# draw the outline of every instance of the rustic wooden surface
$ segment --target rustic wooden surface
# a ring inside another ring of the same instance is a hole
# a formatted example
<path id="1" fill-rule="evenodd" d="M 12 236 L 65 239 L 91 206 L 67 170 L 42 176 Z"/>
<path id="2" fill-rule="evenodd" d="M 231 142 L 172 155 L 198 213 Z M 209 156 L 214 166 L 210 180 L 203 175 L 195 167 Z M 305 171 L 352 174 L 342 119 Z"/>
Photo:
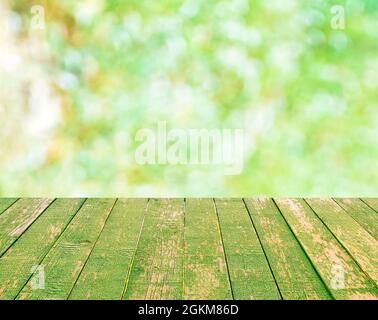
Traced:
<path id="1" fill-rule="evenodd" d="M 269 198 L 223 199 L 80 199 L 0 198 L 0 299 L 286 299 L 378 299 L 378 199 L 273 199 Z M 40 277 L 36 286 L 36 277 Z"/>

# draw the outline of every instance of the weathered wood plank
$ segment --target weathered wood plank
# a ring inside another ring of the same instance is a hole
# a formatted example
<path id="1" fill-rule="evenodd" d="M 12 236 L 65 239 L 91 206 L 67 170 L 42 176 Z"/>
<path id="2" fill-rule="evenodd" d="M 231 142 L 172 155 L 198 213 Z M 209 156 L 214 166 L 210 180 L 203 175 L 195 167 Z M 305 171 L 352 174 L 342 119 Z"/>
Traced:
<path id="1" fill-rule="evenodd" d="M 16 202 L 18 198 L 0 198 L 0 215 Z"/>
<path id="2" fill-rule="evenodd" d="M 335 201 L 353 218 L 367 231 L 378 241 L 378 214 L 371 208 L 359 199 L 346 199 L 336 198 Z"/>
<path id="3" fill-rule="evenodd" d="M 183 293 L 183 253 L 184 219 L 184 203 L 183 199 L 150 199 L 144 224 L 141 235 L 124 296 L 125 299 L 182 299 Z"/>
<path id="4" fill-rule="evenodd" d="M 260 199 L 196 199 L 167 199 L 151 200 L 146 210 L 147 200 L 141 199 L 17 199 L 0 199 L 0 299 L 174 299 L 327 299 L 333 297 L 339 299 L 378 299 L 378 199 Z M 45 289 L 32 289 L 37 277 L 32 274 L 33 267 L 41 268 L 45 279 Z"/>
<path id="5" fill-rule="evenodd" d="M 362 201 L 370 207 L 376 212 L 378 213 L 378 198 L 361 198 Z"/>
<path id="6" fill-rule="evenodd" d="M 335 299 L 376 299 L 378 295 L 375 284 L 366 275 L 327 228 L 303 199 L 275 199 L 276 202 L 281 212 L 290 226 L 296 237 L 300 242 L 317 271 L 332 294 Z"/>
<path id="7" fill-rule="evenodd" d="M 19 299 L 66 299 L 69 295 L 100 234 L 116 200 L 114 199 L 88 199 L 44 259 L 41 264 L 43 266 L 45 274 L 45 289 L 33 290 L 31 278 L 18 296 Z"/>
<path id="8" fill-rule="evenodd" d="M 221 233 L 223 237 L 224 246 L 227 260 L 233 293 L 234 299 L 281 299 L 280 295 L 257 235 L 255 231 L 244 203 L 242 199 L 216 199 L 215 202 L 219 218 Z"/>
<path id="9" fill-rule="evenodd" d="M 232 299 L 232 295 L 221 237 L 216 213 L 212 199 L 187 199 L 185 211 L 185 238 L 184 299 L 204 299 L 208 300 L 217 299 Z"/>
<path id="10" fill-rule="evenodd" d="M 284 300 L 293 299 L 330 299 L 332 298 L 316 271 L 295 237 L 287 225 L 286 222 L 272 200 L 267 198 L 245 199 L 250 214 L 267 256 L 282 296 Z"/>
<path id="11" fill-rule="evenodd" d="M 113 209 L 107 221 L 106 225 L 89 258 L 69 298 L 72 299 L 121 299 L 122 297 L 126 279 L 129 273 L 132 259 L 135 252 L 146 210 L 147 199 L 119 199 Z"/>
<path id="12" fill-rule="evenodd" d="M 323 221 L 344 247 L 356 261 L 359 265 L 370 277 L 378 286 L 378 241 L 363 228 L 335 202 L 331 199 L 307 199 L 308 203 L 320 218 Z"/>
<path id="13" fill-rule="evenodd" d="M 52 199 L 25 198 L 18 201 L 12 206 L 5 211 L 0 217 L 0 257 L 5 253 L 20 236 L 48 206 L 52 203 Z"/>
<path id="14" fill-rule="evenodd" d="M 15 299 L 19 292 L 27 282 L 32 274 L 32 268 L 39 265 L 60 235 L 79 209 L 84 200 L 82 199 L 58 199 L 50 205 L 38 220 L 33 223 L 30 227 L 18 240 L 0 259 L 0 299 Z"/>

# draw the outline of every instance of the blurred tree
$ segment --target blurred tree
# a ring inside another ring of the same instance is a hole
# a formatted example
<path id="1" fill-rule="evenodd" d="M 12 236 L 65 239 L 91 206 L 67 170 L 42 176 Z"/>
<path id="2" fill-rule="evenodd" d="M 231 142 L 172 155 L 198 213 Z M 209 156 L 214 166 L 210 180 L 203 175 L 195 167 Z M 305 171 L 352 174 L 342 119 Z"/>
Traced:
<path id="1" fill-rule="evenodd" d="M 186 0 L 143 1 L 97 0 L 38 1 L 38 5 L 44 9 L 45 29 L 33 28 L 33 2 L 22 0 L 13 0 L 0 3 L 0 78 L 2 83 L 0 93 L 0 171 L 0 195 L 29 195 L 156 196 L 171 196 L 310 195 L 376 195 L 378 176 L 378 54 L 378 4 L 372 0 L 337 1 L 345 8 L 345 30 L 332 29 L 333 4 L 323 0 L 310 1 Z M 165 165 L 139 166 L 133 160 L 136 146 L 135 133 L 142 128 L 155 126 L 158 121 L 167 121 L 169 128 L 243 128 L 246 134 L 244 171 L 239 176 L 225 176 L 220 166 L 173 166 Z"/>

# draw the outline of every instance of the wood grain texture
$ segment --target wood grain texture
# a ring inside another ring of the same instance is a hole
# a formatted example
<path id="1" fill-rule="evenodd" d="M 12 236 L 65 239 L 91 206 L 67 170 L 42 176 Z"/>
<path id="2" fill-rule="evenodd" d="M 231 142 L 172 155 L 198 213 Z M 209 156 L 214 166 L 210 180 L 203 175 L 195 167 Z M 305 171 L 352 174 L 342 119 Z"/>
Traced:
<path id="1" fill-rule="evenodd" d="M 378 213 L 378 198 L 361 198 L 361 202 L 362 201 L 366 204 L 376 212 Z"/>
<path id="2" fill-rule="evenodd" d="M 18 296 L 19 299 L 67 299 L 101 232 L 116 200 L 114 199 L 87 199 L 83 206 L 41 263 L 45 276 L 45 289 L 35 289 L 33 286 L 33 279 L 30 279 Z"/>
<path id="3" fill-rule="evenodd" d="M 367 231 L 378 241 L 378 213 L 376 212 L 370 207 L 361 200 L 357 199 L 337 198 L 335 201 L 354 219 Z"/>
<path id="4" fill-rule="evenodd" d="M 242 199 L 216 199 L 215 201 L 219 219 L 229 271 L 234 299 L 281 299 L 280 295 L 272 274 L 270 270 L 269 265 L 251 221 L 244 203 Z"/>
<path id="5" fill-rule="evenodd" d="M 0 257 L 4 254 L 21 235 L 38 217 L 52 202 L 52 199 L 40 199 L 26 198 L 19 200 L 13 205 L 6 210 L 0 217 Z"/>
<path id="6" fill-rule="evenodd" d="M 184 262 L 185 266 L 184 275 L 184 299 L 204 299 L 208 300 L 217 299 L 232 299 L 232 296 L 223 247 L 214 204 L 213 199 L 187 199 L 185 209 L 185 257 Z"/>
<path id="7" fill-rule="evenodd" d="M 5 211 L 12 205 L 16 202 L 18 198 L 0 198 L 0 215 Z"/>
<path id="8" fill-rule="evenodd" d="M 246 203 L 249 209 L 250 214 L 260 238 L 279 288 L 283 299 L 331 299 L 331 296 L 319 277 L 316 271 L 295 237 L 289 228 L 281 214 L 272 200 L 267 198 L 246 199 Z"/>
<path id="9" fill-rule="evenodd" d="M 125 299 L 182 299 L 183 295 L 183 267 L 184 245 L 183 239 L 184 231 L 184 199 L 150 199 L 141 235 L 124 296 Z"/>
<path id="10" fill-rule="evenodd" d="M 0 199 L 0 300 L 9 299 L 248 299 L 378 299 L 377 267 L 378 251 L 377 229 L 378 199 L 350 199 L 343 198 L 307 199 L 236 198 L 230 199 L 42 199 L 34 198 Z"/>
<path id="11" fill-rule="evenodd" d="M 74 299 L 121 299 L 123 294 L 124 288 L 130 269 L 132 259 L 135 252 L 146 209 L 147 199 L 119 199 L 115 205 L 99 238 L 69 298 Z"/>
<path id="12" fill-rule="evenodd" d="M 321 219 L 358 264 L 371 279 L 378 285 L 378 241 L 371 235 L 336 203 L 331 199 L 308 199 L 307 202 Z"/>
<path id="13" fill-rule="evenodd" d="M 40 265 L 43 259 L 84 202 L 84 199 L 57 199 L 44 213 L 20 238 L 0 259 L 0 299 L 14 299 L 32 275 L 32 267 Z"/>
<path id="14" fill-rule="evenodd" d="M 378 294 L 375 285 L 343 247 L 303 199 L 275 199 L 276 202 L 281 212 L 290 226 L 297 239 L 299 240 L 307 255 L 310 259 L 318 273 L 329 290 L 335 299 L 378 299 Z"/>

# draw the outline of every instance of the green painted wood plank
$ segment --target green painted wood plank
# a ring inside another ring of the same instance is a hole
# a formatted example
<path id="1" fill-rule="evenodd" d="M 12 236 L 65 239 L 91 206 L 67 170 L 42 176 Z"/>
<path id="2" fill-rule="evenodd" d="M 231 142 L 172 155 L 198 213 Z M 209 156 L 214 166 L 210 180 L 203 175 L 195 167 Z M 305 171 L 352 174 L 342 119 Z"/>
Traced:
<path id="1" fill-rule="evenodd" d="M 215 201 L 226 255 L 234 298 L 237 299 L 281 299 L 280 295 L 257 235 L 255 231 L 244 203 L 242 199 L 216 199 Z"/>
<path id="2" fill-rule="evenodd" d="M 359 199 L 336 198 L 335 201 L 353 218 L 367 231 L 378 241 L 378 215 L 375 211 L 362 201 Z"/>
<path id="3" fill-rule="evenodd" d="M 0 215 L 16 202 L 18 198 L 0 198 Z"/>
<path id="4" fill-rule="evenodd" d="M 5 211 L 0 217 L 0 257 L 4 254 L 21 235 L 39 216 L 52 202 L 52 199 L 26 198 L 18 201 L 12 206 Z"/>
<path id="5" fill-rule="evenodd" d="M 333 299 L 303 250 L 273 201 L 267 198 L 255 198 L 245 200 L 254 224 L 271 267 L 282 296 L 284 300 L 295 299 Z"/>
<path id="6" fill-rule="evenodd" d="M 144 224 L 136 253 L 124 296 L 125 299 L 181 299 L 183 295 L 183 264 L 184 208 L 184 203 L 183 199 L 150 199 Z"/>
<path id="7" fill-rule="evenodd" d="M 19 299 L 66 299 L 71 291 L 96 242 L 115 203 L 115 199 L 88 199 L 52 248 L 43 260 L 41 264 L 44 268 L 45 276 L 45 289 L 33 290 L 32 279 L 27 283 L 18 296 Z"/>
<path id="8" fill-rule="evenodd" d="M 0 299 L 14 299 L 32 275 L 32 267 L 40 265 L 43 259 L 68 224 L 79 209 L 84 201 L 83 199 L 56 199 L 46 210 L 30 227 L 18 240 L 0 259 Z"/>
<path id="9" fill-rule="evenodd" d="M 361 198 L 361 200 L 376 212 L 378 213 L 378 198 Z"/>
<path id="10" fill-rule="evenodd" d="M 241 199 L 220 199 L 215 201 L 217 212 L 211 199 L 187 199 L 185 212 L 183 199 L 164 199 L 152 200 L 143 220 L 143 210 L 146 200 L 140 199 L 91 199 L 84 203 L 82 199 L 20 199 L 14 203 L 6 199 L 0 199 L 0 291 L 0 299 L 12 299 L 16 297 L 24 299 L 118 299 L 122 297 L 129 299 L 242 299 L 280 299 L 277 282 L 283 298 L 315 298 L 313 292 L 327 294 L 326 285 L 334 297 L 340 299 L 378 299 L 377 274 L 377 245 L 376 232 L 378 199 L 324 199 L 308 199 L 310 206 L 302 199 L 276 199 L 280 212 L 271 199 L 246 199 L 249 213 Z M 44 268 L 46 283 L 45 289 L 32 290 L 31 268 L 38 265 Z M 322 289 L 307 289 L 317 283 L 306 279 L 307 272 L 299 272 L 303 266 L 303 257 L 324 282 Z M 333 282 L 336 277 L 334 266 L 344 269 L 344 288 L 335 288 Z M 302 253 L 296 253 L 288 239 L 294 239 Z M 301 285 L 300 290 L 290 288 L 285 281 Z M 283 273 L 295 265 L 297 275 Z"/>
<path id="11" fill-rule="evenodd" d="M 317 271 L 332 294 L 335 299 L 376 299 L 378 295 L 376 291 L 376 287 L 332 234 L 303 199 L 276 199 L 275 201 L 296 237 L 300 242 Z"/>
<path id="12" fill-rule="evenodd" d="M 204 299 L 208 300 L 219 299 L 232 299 L 232 295 L 221 237 L 216 213 L 212 199 L 187 199 L 185 209 L 185 237 L 184 280 L 184 299 Z"/>
<path id="13" fill-rule="evenodd" d="M 378 241 L 363 228 L 334 201 L 331 199 L 307 199 L 308 203 L 320 218 L 323 221 L 344 247 L 356 261 L 359 265 L 370 277 L 378 286 Z"/>
<path id="14" fill-rule="evenodd" d="M 135 252 L 146 209 L 147 199 L 119 199 L 114 207 L 107 221 L 106 225 L 89 258 L 69 298 L 74 299 L 121 299 L 133 256 Z"/>

